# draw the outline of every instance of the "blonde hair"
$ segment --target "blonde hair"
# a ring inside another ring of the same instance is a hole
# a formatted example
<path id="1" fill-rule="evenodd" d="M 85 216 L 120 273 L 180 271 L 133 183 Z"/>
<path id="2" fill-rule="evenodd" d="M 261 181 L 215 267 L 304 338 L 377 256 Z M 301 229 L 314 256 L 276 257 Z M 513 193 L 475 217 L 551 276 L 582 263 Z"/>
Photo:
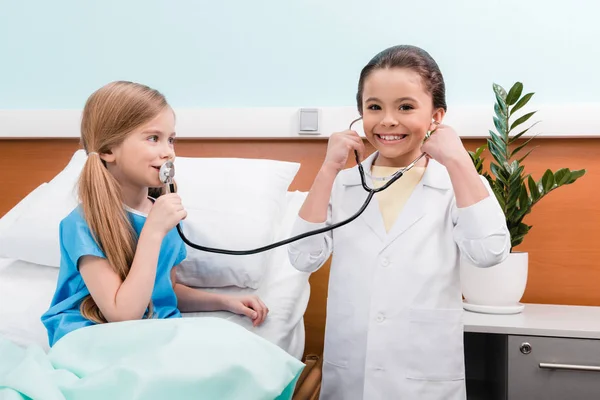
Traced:
<path id="1" fill-rule="evenodd" d="M 126 278 L 134 258 L 138 238 L 133 228 L 123 205 L 121 190 L 119 183 L 108 170 L 99 155 L 110 153 L 113 148 L 121 144 L 131 132 L 152 120 L 168 106 L 165 97 L 157 91 L 146 86 L 132 82 L 118 81 L 109 84 L 99 89 L 90 96 L 84 107 L 81 126 L 81 138 L 83 147 L 89 155 L 79 178 L 78 190 L 79 198 L 82 204 L 83 215 L 95 240 L 113 269 L 123 281 Z M 84 317 L 96 323 L 107 322 L 92 297 L 88 295 L 81 303 L 80 310 Z M 151 300 L 145 317 L 150 318 L 154 314 Z"/>

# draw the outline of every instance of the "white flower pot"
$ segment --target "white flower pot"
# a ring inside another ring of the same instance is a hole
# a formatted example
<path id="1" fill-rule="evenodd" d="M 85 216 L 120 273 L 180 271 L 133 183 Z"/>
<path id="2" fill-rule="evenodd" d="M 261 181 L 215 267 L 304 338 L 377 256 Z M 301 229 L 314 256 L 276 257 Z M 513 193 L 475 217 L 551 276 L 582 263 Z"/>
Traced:
<path id="1" fill-rule="evenodd" d="M 510 253 L 504 262 L 488 268 L 476 267 L 466 260 L 462 259 L 460 268 L 462 292 L 465 299 L 463 303 L 465 309 L 469 311 L 497 314 L 513 314 L 521 312 L 524 307 L 520 302 L 526 287 L 528 272 L 528 253 Z"/>

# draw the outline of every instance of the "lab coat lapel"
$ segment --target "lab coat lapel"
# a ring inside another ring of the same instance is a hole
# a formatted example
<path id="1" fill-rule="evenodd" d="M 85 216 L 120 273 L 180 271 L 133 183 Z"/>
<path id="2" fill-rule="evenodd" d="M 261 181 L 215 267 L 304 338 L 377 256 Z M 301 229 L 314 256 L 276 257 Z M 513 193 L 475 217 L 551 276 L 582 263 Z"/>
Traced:
<path id="1" fill-rule="evenodd" d="M 429 160 L 428 165 L 422 178 L 413 191 L 387 236 L 386 247 L 406 232 L 427 214 L 433 206 L 434 191 L 439 190 L 447 190 L 451 188 L 451 183 L 446 168 L 434 160 Z"/>
<path id="2" fill-rule="evenodd" d="M 411 195 L 408 199 L 404 207 L 398 216 L 387 237 L 386 243 L 386 247 L 393 242 L 404 233 L 412 226 L 425 216 L 426 213 L 429 208 L 430 196 L 426 195 L 427 190 L 421 180 L 417 185 Z"/>

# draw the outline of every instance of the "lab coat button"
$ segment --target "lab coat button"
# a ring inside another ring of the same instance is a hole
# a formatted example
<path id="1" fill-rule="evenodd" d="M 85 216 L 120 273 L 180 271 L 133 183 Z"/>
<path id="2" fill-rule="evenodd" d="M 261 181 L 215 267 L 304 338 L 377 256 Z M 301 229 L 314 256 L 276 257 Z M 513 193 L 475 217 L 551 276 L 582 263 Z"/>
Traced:
<path id="1" fill-rule="evenodd" d="M 377 322 L 381 323 L 382 322 L 385 320 L 385 316 L 382 314 L 378 314 L 378 316 L 376 318 Z"/>
<path id="2" fill-rule="evenodd" d="M 387 267 L 389 264 L 389 260 L 387 258 L 383 258 L 381 261 L 381 265 L 385 267 Z"/>

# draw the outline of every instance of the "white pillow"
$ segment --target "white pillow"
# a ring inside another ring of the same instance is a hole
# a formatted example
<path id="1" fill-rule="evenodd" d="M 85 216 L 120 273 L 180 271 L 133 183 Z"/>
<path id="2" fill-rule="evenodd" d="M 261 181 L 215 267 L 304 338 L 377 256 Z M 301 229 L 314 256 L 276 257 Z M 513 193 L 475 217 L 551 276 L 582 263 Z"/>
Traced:
<path id="1" fill-rule="evenodd" d="M 2 232 L 4 232 L 8 227 L 12 227 L 15 222 L 22 213 L 27 209 L 28 205 L 35 201 L 36 197 L 39 195 L 43 187 L 48 183 L 44 182 L 35 189 L 28 194 L 11 209 L 5 214 L 0 219 L 0 237 L 2 237 Z"/>
<path id="2" fill-rule="evenodd" d="M 175 180 L 188 216 L 182 225 L 184 233 L 189 240 L 204 246 L 232 250 L 246 250 L 270 244 L 275 240 L 278 227 L 286 206 L 286 193 L 299 168 L 299 163 L 257 159 L 213 158 L 180 158 L 176 160 Z M 184 284 L 197 287 L 217 287 L 232 286 L 258 288 L 267 268 L 272 251 L 252 255 L 234 256 L 199 251 L 188 247 L 188 256 L 178 269 L 178 280 Z"/>
<path id="3" fill-rule="evenodd" d="M 81 170 L 86 159 L 86 153 L 82 150 L 78 150 L 64 169 L 48 183 L 38 188 L 19 203 L 20 212 L 16 219 L 12 221 L 8 220 L 4 229 L 0 230 L 0 257 L 16 259 L 47 266 L 59 267 L 60 263 L 59 230 L 59 224 L 77 205 L 76 185 Z M 5 222 L 4 217 L 0 221 Z"/>

